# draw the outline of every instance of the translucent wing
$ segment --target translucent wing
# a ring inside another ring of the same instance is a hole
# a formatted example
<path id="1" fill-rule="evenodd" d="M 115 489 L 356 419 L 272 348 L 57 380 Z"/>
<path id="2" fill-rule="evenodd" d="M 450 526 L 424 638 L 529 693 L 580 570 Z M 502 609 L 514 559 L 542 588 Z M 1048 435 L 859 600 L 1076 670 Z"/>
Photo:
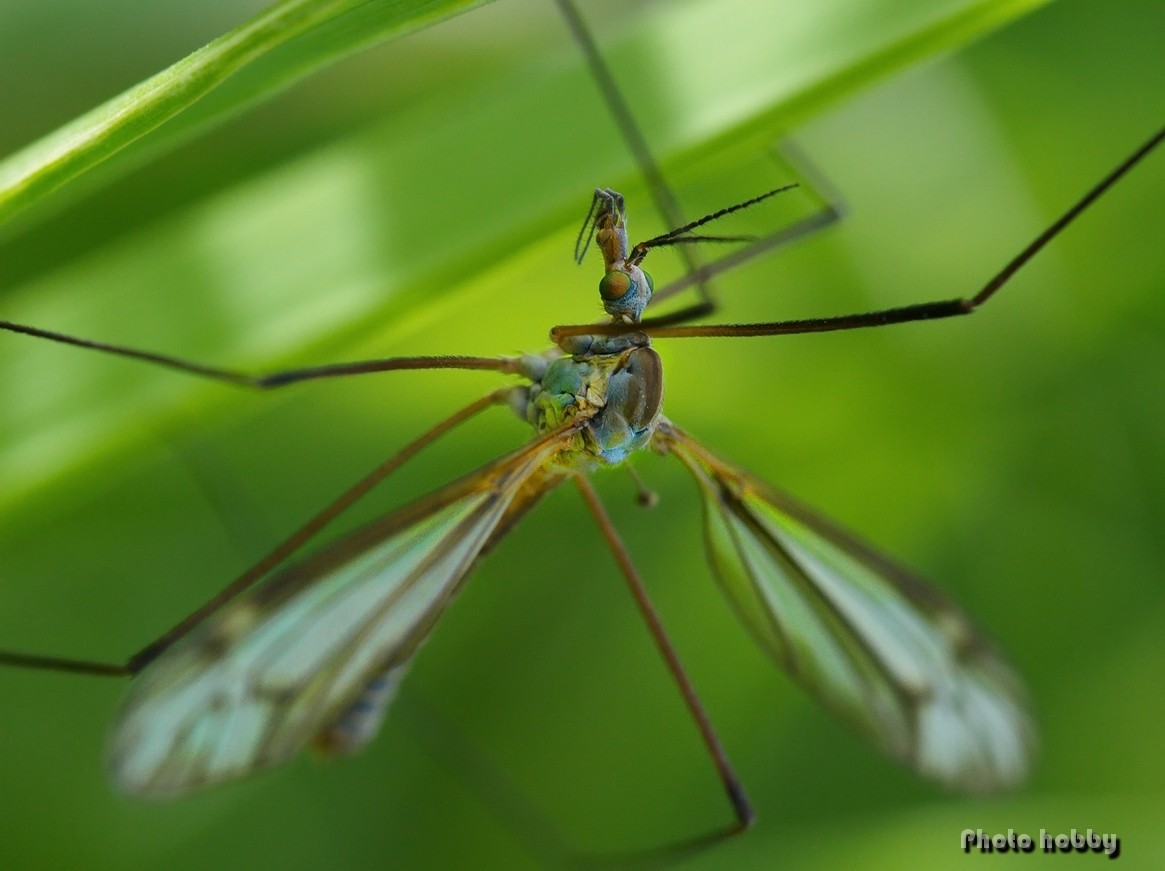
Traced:
<path id="1" fill-rule="evenodd" d="M 284 761 L 314 740 L 326 751 L 346 752 L 364 745 L 374 734 L 408 662 L 477 559 L 543 493 L 562 478 L 547 462 L 570 435 L 544 438 L 336 542 L 301 564 L 284 569 L 256 588 L 226 604 L 137 676 L 112 734 L 108 756 L 112 779 L 128 794 L 165 798 L 248 774 Z"/>
<path id="2" fill-rule="evenodd" d="M 894 758 L 949 787 L 978 793 L 1011 787 L 1026 777 L 1035 738 L 1021 683 L 1010 667 L 956 606 L 938 592 L 795 501 L 723 461 L 670 422 L 662 422 L 657 443 L 680 458 L 696 478 L 704 495 L 707 546 L 716 577 L 743 621 L 758 640 L 797 682 Z"/>

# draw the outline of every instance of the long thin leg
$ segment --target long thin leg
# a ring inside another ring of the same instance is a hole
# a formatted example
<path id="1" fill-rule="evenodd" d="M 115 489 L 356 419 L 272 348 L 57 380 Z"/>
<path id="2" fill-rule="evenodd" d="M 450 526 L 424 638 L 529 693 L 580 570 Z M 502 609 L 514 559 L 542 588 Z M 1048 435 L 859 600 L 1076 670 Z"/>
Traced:
<path id="1" fill-rule="evenodd" d="M 630 108 L 588 29 L 572 0 L 557 0 L 560 11 L 583 55 L 623 138 L 645 178 L 657 209 L 671 227 L 678 227 L 686 222 L 678 201 L 664 177 Z M 689 249 L 681 247 L 676 251 L 685 267 L 686 287 L 695 286 L 700 299 L 694 306 L 688 307 L 705 315 L 715 310 L 715 303 L 707 283 L 710 279 Z M 676 291 L 664 288 L 665 296 Z"/>
<path id="2" fill-rule="evenodd" d="M 728 826 L 652 853 L 665 854 L 673 858 L 694 853 L 742 832 L 752 825 L 755 818 L 754 810 L 700 701 L 627 550 L 591 484 L 584 476 L 578 475 L 574 480 L 606 541 L 624 577 L 656 645 L 664 659 L 699 730 L 735 814 L 736 821 Z"/>
<path id="3" fill-rule="evenodd" d="M 263 375 L 256 375 L 211 366 L 177 357 L 117 344 L 96 341 L 0 319 L 0 330 L 31 336 L 85 349 L 149 363 L 199 377 L 254 389 L 272 389 L 303 381 L 387 371 L 427 369 L 466 369 L 499 371 L 512 374 L 521 372 L 519 358 L 494 358 L 448 355 L 389 358 L 332 364 L 279 371 Z"/>
<path id="4" fill-rule="evenodd" d="M 1164 127 L 1141 145 L 1011 260 L 972 297 L 924 303 L 866 313 L 820 318 L 747 324 L 722 324 L 687 326 L 672 326 L 664 319 L 648 319 L 636 324 L 606 324 L 561 326 L 551 330 L 551 339 L 556 342 L 574 335 L 615 335 L 631 331 L 640 332 L 659 338 L 710 337 L 745 337 L 845 330 L 924 320 L 929 320 L 969 314 L 984 304 L 1045 246 L 1165 139 Z"/>
<path id="5" fill-rule="evenodd" d="M 717 303 L 710 289 L 711 280 L 749 260 L 808 236 L 840 219 L 845 214 L 840 198 L 825 178 L 800 151 L 789 143 L 783 143 L 778 150 L 823 202 L 822 209 L 775 233 L 757 240 L 728 256 L 707 264 L 698 263 L 688 248 L 680 247 L 677 252 L 685 266 L 685 275 L 653 293 L 651 305 L 655 305 L 687 289 L 695 287 L 699 297 L 698 301 L 658 319 L 659 323 L 674 324 L 709 316 L 717 310 Z M 657 208 L 669 225 L 676 227 L 686 223 L 677 199 L 667 183 L 627 102 L 572 0 L 557 0 L 560 11 L 580 48 L 618 128 L 646 180 Z"/>
<path id="6" fill-rule="evenodd" d="M 281 563 L 405 462 L 444 434 L 491 406 L 508 402 L 511 388 L 502 388 L 475 401 L 434 426 L 370 472 L 200 607 L 159 637 L 128 658 L 124 663 L 107 663 L 0 651 L 0 665 L 105 676 L 134 676 L 217 609 L 249 587 Z"/>
<path id="7" fill-rule="evenodd" d="M 642 132 L 587 27 L 572 0 L 557 0 L 557 4 L 575 41 L 578 45 L 624 140 L 644 175 L 657 208 L 669 226 L 680 226 L 686 222 L 675 195 L 665 181 Z M 693 272 L 695 265 L 688 252 L 681 249 L 679 253 L 684 260 L 688 272 Z"/>

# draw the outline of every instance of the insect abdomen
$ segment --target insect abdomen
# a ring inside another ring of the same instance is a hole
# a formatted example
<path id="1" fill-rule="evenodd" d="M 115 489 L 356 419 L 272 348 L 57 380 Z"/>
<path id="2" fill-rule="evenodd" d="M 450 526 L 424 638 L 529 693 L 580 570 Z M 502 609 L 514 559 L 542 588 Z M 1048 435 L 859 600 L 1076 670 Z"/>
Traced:
<path id="1" fill-rule="evenodd" d="M 619 464 L 632 452 L 647 446 L 655 430 L 662 406 L 663 394 L 662 364 L 657 353 L 649 347 L 637 347 L 627 352 L 616 370 L 609 376 L 606 393 L 606 403 L 591 422 L 589 429 L 595 443 L 596 451 L 606 464 Z"/>

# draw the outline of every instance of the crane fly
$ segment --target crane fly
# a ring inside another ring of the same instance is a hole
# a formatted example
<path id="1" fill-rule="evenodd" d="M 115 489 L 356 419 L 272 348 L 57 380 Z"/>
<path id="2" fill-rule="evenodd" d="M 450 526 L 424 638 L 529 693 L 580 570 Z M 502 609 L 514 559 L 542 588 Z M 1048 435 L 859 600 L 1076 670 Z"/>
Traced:
<path id="1" fill-rule="evenodd" d="M 747 828 L 753 808 L 653 608 L 634 564 L 587 477 L 645 450 L 673 457 L 692 475 L 703 505 L 705 543 L 713 575 L 747 630 L 789 676 L 868 741 L 925 777 L 959 790 L 988 793 L 1017 785 L 1028 773 L 1035 736 L 1021 681 L 1002 655 L 959 608 L 930 586 L 815 512 L 717 454 L 663 414 L 664 370 L 653 341 L 718 336 L 764 336 L 854 329 L 965 315 L 982 306 L 1028 261 L 1165 138 L 1165 130 L 1154 135 L 1097 184 L 973 296 L 850 315 L 760 323 L 703 323 L 717 309 L 711 297 L 663 317 L 645 317 L 652 303 L 718 274 L 714 263 L 657 292 L 643 265 L 652 249 L 749 240 L 706 234 L 705 226 L 780 194 L 779 188 L 630 245 L 625 200 L 614 189 L 596 189 L 574 253 L 581 262 L 592 241 L 605 263 L 599 291 L 609 322 L 554 327 L 549 350 L 517 357 L 405 357 L 321 366 L 253 376 L 147 351 L 84 339 L 25 324 L 0 320 L 0 329 L 166 367 L 230 384 L 270 389 L 304 381 L 407 369 L 478 369 L 519 377 L 523 383 L 497 389 L 436 425 L 368 475 L 194 613 L 121 665 L 2 652 L 0 662 L 15 666 L 134 678 L 112 731 L 108 756 L 110 776 L 122 791 L 147 798 L 169 798 L 271 768 L 311 747 L 328 756 L 356 753 L 376 735 L 413 658 L 480 559 L 550 490 L 565 483 L 578 488 L 629 587 L 701 733 L 734 811 L 735 822 L 715 837 Z M 337 540 L 303 561 L 287 564 L 293 553 L 381 481 L 450 430 L 493 406 L 507 406 L 534 429 L 532 441 L 416 501 Z"/>
<path id="2" fill-rule="evenodd" d="M 970 313 L 1089 203 L 1165 137 L 1163 130 L 1101 182 L 975 297 L 839 317 L 755 324 L 677 326 L 676 318 L 644 319 L 654 286 L 641 264 L 653 248 L 703 241 L 702 225 L 781 192 L 781 188 L 629 247 L 624 199 L 614 190 L 597 189 L 576 250 L 580 262 L 592 237 L 606 265 L 599 289 L 610 323 L 554 328 L 555 345 L 545 352 L 514 358 L 400 358 L 286 371 L 258 379 L 2 321 L 3 329 L 155 362 L 227 380 L 269 386 L 360 372 L 416 368 L 485 368 L 518 375 L 528 383 L 495 391 L 439 424 L 372 473 L 204 607 L 121 666 L 10 653 L 0 655 L 5 664 L 135 677 L 108 745 L 110 776 L 123 791 L 143 797 L 170 797 L 270 768 L 312 745 L 326 754 L 355 753 L 375 735 L 411 660 L 476 563 L 549 489 L 569 481 L 579 488 L 631 587 L 701 730 L 743 827 L 752 820 L 752 808 L 649 602 L 629 557 L 586 476 L 645 448 L 675 457 L 692 473 L 704 503 L 706 549 L 717 580 L 749 631 L 795 681 L 883 751 L 922 774 L 953 788 L 987 792 L 1014 786 L 1027 774 L 1034 734 L 1020 681 L 1006 661 L 952 602 L 848 533 L 718 455 L 663 415 L 663 371 L 651 339 L 708 335 L 770 335 L 866 327 Z M 254 583 L 376 483 L 449 429 L 494 403 L 508 405 L 536 431 L 532 442 L 419 500 L 340 539 L 310 558 Z"/>

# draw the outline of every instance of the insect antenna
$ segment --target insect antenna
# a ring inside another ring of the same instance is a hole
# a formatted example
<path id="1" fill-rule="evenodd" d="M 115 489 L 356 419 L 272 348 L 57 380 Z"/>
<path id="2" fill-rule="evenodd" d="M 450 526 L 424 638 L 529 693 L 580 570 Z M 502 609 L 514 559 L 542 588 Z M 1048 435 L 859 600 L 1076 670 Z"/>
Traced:
<path id="1" fill-rule="evenodd" d="M 713 236 L 694 234 L 691 231 L 735 213 L 745 210 L 779 194 L 799 187 L 798 183 L 791 183 L 771 190 L 746 200 L 718 210 L 660 235 L 636 244 L 631 251 L 630 260 L 635 265 L 640 264 L 650 249 L 686 243 L 711 242 L 748 242 L 755 241 L 755 236 Z"/>

